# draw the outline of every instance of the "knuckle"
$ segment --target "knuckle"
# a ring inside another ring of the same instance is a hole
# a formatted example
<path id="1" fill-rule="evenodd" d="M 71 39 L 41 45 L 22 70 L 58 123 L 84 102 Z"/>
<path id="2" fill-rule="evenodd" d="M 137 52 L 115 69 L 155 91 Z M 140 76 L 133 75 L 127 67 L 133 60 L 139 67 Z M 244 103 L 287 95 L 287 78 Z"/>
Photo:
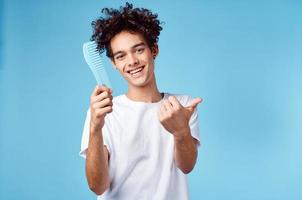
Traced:
<path id="1" fill-rule="evenodd" d="M 107 97 L 108 96 L 108 92 L 106 91 L 105 90 L 102 94 Z"/>
<path id="2" fill-rule="evenodd" d="M 109 105 L 111 101 L 110 98 L 105 98 L 103 101 L 105 105 Z"/>
<path id="3" fill-rule="evenodd" d="M 108 97 L 107 96 L 106 101 L 108 104 L 111 103 L 111 99 Z"/>
<path id="4" fill-rule="evenodd" d="M 104 110 L 107 114 L 108 113 L 112 112 L 112 107 L 111 106 L 107 106 Z"/>

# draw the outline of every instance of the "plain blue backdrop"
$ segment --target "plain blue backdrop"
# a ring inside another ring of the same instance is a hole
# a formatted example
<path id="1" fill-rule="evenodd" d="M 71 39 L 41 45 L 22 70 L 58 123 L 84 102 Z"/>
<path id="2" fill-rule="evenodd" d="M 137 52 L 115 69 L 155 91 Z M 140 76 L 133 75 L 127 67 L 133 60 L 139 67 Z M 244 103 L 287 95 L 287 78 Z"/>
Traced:
<path id="1" fill-rule="evenodd" d="M 198 108 L 202 142 L 196 167 L 189 177 L 191 200 L 215 200 L 219 199 L 236 200 L 257 200 L 302 199 L 302 90 L 302 0 L 251 0 L 241 1 L 237 0 L 165 1 L 144 1 L 132 2 L 137 6 L 146 7 L 159 14 L 159 19 L 165 22 L 159 41 L 160 54 L 156 61 L 156 75 L 160 90 L 203 97 L 204 101 Z M 95 199 L 95 195 L 88 190 L 84 170 L 84 160 L 78 156 L 84 119 L 89 103 L 89 96 L 95 85 L 95 81 L 83 58 L 81 45 L 90 38 L 91 30 L 90 22 L 100 15 L 101 8 L 106 6 L 113 7 L 124 5 L 124 1 L 27 0 L 0 0 L 0 196 L 0 200 L 50 200 L 57 199 L 68 200 Z M 113 86 L 114 95 L 118 95 L 126 91 L 126 83 L 111 66 L 107 59 L 105 63 Z"/>

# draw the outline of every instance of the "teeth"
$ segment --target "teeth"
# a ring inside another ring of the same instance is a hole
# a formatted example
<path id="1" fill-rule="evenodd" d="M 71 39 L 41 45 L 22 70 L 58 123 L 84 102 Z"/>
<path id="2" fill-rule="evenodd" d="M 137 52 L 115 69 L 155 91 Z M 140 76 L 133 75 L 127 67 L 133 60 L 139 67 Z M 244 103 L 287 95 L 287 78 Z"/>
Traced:
<path id="1" fill-rule="evenodd" d="M 131 75 L 132 75 L 142 70 L 143 68 L 144 67 L 139 67 L 141 68 L 138 68 L 129 72 Z"/>

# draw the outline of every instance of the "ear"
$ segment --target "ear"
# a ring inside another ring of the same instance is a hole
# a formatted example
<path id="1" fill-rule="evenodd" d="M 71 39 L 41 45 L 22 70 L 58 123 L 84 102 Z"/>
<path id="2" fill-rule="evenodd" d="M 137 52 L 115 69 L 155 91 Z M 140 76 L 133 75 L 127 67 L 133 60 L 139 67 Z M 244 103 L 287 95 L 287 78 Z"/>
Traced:
<path id="1" fill-rule="evenodd" d="M 154 44 L 152 48 L 151 47 L 151 52 L 153 56 L 154 60 L 156 57 L 159 53 L 159 49 L 157 44 Z"/>

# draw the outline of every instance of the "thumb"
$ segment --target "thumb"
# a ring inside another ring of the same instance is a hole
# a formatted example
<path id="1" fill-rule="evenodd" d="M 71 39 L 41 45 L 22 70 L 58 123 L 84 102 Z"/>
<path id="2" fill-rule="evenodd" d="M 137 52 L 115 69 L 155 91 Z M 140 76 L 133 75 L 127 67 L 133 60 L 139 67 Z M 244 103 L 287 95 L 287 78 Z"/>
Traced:
<path id="1" fill-rule="evenodd" d="M 202 102 L 203 100 L 204 99 L 197 97 L 199 98 L 195 98 L 192 100 L 190 102 L 186 107 L 186 109 L 192 112 L 194 111 L 198 104 Z"/>

